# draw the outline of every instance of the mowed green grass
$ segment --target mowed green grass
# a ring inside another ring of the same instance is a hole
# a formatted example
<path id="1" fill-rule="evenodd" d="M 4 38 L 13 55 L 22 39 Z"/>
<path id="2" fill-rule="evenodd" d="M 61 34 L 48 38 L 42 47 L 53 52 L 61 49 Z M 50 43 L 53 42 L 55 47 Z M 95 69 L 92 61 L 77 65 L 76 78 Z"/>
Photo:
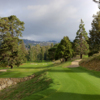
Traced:
<path id="1" fill-rule="evenodd" d="M 38 70 L 36 73 L 35 71 L 36 77 L 28 81 L 20 83 L 15 86 L 10 87 L 1 91 L 0 94 L 0 100 L 100 100 L 100 72 L 86 70 L 86 69 L 81 67 L 75 68 L 66 68 L 71 62 L 72 61 L 68 61 L 68 62 L 60 64 L 46 65 L 39 67 L 38 65 L 37 68 L 34 64 L 33 69 Z M 42 70 L 44 69 L 45 71 Z"/>
<path id="2" fill-rule="evenodd" d="M 29 76 L 35 73 L 45 69 L 47 67 L 52 66 L 53 63 L 51 62 L 43 63 L 45 62 L 41 63 L 36 63 L 32 62 L 34 63 L 25 63 L 22 65 L 18 67 L 14 67 L 12 70 L 11 68 L 7 69 L 7 72 L 0 72 L 0 78 L 16 78 Z M 6 69 L 6 68 L 5 67 L 5 69 Z"/>

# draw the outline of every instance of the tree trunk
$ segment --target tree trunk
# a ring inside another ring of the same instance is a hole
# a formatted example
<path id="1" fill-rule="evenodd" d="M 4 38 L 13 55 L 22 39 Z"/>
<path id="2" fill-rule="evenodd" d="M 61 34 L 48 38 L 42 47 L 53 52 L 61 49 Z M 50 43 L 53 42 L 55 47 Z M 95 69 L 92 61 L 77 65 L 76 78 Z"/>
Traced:
<path id="1" fill-rule="evenodd" d="M 80 59 L 82 59 L 82 54 L 80 54 Z"/>
<path id="2" fill-rule="evenodd" d="M 65 63 L 68 59 L 69 58 L 65 58 Z"/>
<path id="3" fill-rule="evenodd" d="M 12 64 L 11 66 L 11 70 L 13 68 Z"/>

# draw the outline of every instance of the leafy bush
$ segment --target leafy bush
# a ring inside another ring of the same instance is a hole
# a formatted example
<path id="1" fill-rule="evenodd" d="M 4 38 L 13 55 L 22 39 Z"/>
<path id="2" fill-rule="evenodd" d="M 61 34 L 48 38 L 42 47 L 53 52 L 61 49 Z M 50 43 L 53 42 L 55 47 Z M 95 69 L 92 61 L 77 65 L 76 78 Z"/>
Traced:
<path id="1" fill-rule="evenodd" d="M 1 62 L 0 63 L 0 67 L 6 67 L 7 65 L 7 63 Z"/>
<path id="2" fill-rule="evenodd" d="M 97 51 L 92 51 L 88 53 L 88 55 L 89 57 L 94 55 L 95 54 L 100 52 Z"/>

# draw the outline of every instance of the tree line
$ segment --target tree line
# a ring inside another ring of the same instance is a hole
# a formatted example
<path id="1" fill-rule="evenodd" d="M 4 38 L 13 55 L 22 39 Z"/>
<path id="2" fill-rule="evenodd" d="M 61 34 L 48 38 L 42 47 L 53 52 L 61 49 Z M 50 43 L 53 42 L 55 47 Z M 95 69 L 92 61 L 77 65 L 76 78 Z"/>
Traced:
<path id="1" fill-rule="evenodd" d="M 55 60 L 59 59 L 64 58 L 64 61 L 67 61 L 68 59 L 73 57 L 77 55 L 81 55 L 80 56 L 81 59 L 83 54 L 86 55 L 91 56 L 96 53 L 99 53 L 100 51 L 100 11 L 96 13 L 98 14 L 96 15 L 94 15 L 93 18 L 94 18 L 91 24 L 92 27 L 90 31 L 89 29 L 89 37 L 88 34 L 85 29 L 84 25 L 85 25 L 82 19 L 81 20 L 78 31 L 76 32 L 76 36 L 74 40 L 73 41 L 73 42 L 70 41 L 68 36 L 66 36 L 61 40 L 59 44 L 54 45 L 53 47 L 48 50 L 49 57 L 51 60 L 55 59 Z"/>
<path id="2" fill-rule="evenodd" d="M 53 45 L 52 43 L 51 46 L 42 46 L 38 45 L 34 46 L 29 45 L 25 46 L 23 41 L 19 38 L 22 36 L 22 31 L 24 31 L 24 22 L 20 21 L 16 16 L 12 15 L 12 16 L 0 18 L 0 64 L 4 64 L 6 66 L 10 66 L 12 69 L 14 65 L 18 66 L 23 63 L 27 61 L 32 61 L 30 62 L 36 61 L 40 61 L 47 60 L 45 61 L 51 60 L 55 60 L 64 58 L 63 59 L 63 61 L 66 61 L 71 58 L 79 54 L 81 59 L 83 54 L 87 54 L 90 56 L 91 56 L 95 53 L 98 53 L 100 50 L 100 44 L 99 46 L 100 40 L 100 11 L 96 13 L 98 14 L 96 15 L 95 15 L 93 20 L 91 24 L 92 26 L 91 30 L 89 32 L 89 36 L 88 38 L 88 34 L 85 29 L 84 25 L 85 25 L 82 19 L 81 20 L 78 31 L 76 32 L 76 36 L 72 43 L 72 40 L 71 42 L 68 36 L 64 36 L 63 39 L 61 39 L 60 43 Z"/>
<path id="3" fill-rule="evenodd" d="M 30 45 L 26 45 L 26 50 L 27 48 L 26 52 L 27 51 L 26 55 L 27 61 L 32 61 L 30 62 L 35 61 L 49 61 L 50 60 L 48 56 L 48 51 L 52 46 L 53 48 L 53 43 L 50 44 L 52 45 L 45 46 L 41 46 L 38 44 L 34 46 Z"/>

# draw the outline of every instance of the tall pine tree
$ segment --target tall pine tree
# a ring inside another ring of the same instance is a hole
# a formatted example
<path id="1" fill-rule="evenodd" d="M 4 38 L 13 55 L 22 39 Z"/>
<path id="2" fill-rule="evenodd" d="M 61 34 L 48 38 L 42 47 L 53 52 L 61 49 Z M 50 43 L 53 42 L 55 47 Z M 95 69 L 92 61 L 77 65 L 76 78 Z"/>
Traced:
<path id="1" fill-rule="evenodd" d="M 89 46 L 87 42 L 88 38 L 87 33 L 85 30 L 84 26 L 83 22 L 84 23 L 81 18 L 81 22 L 79 26 L 79 29 L 76 34 L 75 43 L 76 53 L 77 51 L 79 55 L 80 53 L 80 57 L 82 60 L 82 55 L 85 54 L 87 54 L 89 51 Z"/>
<path id="2" fill-rule="evenodd" d="M 68 58 L 71 58 L 73 54 L 72 44 L 71 43 L 68 37 L 67 36 L 63 38 L 57 47 L 56 54 L 57 57 L 58 55 L 58 58 L 64 58 L 65 62 L 66 60 L 67 62 Z"/>
<path id="3" fill-rule="evenodd" d="M 93 53 L 94 51 L 94 53 L 100 51 L 100 11 L 96 13 L 98 14 L 93 16 L 94 18 L 91 24 L 92 26 L 92 28 L 89 32 L 90 37 L 89 40 L 89 47 L 91 52 Z"/>

